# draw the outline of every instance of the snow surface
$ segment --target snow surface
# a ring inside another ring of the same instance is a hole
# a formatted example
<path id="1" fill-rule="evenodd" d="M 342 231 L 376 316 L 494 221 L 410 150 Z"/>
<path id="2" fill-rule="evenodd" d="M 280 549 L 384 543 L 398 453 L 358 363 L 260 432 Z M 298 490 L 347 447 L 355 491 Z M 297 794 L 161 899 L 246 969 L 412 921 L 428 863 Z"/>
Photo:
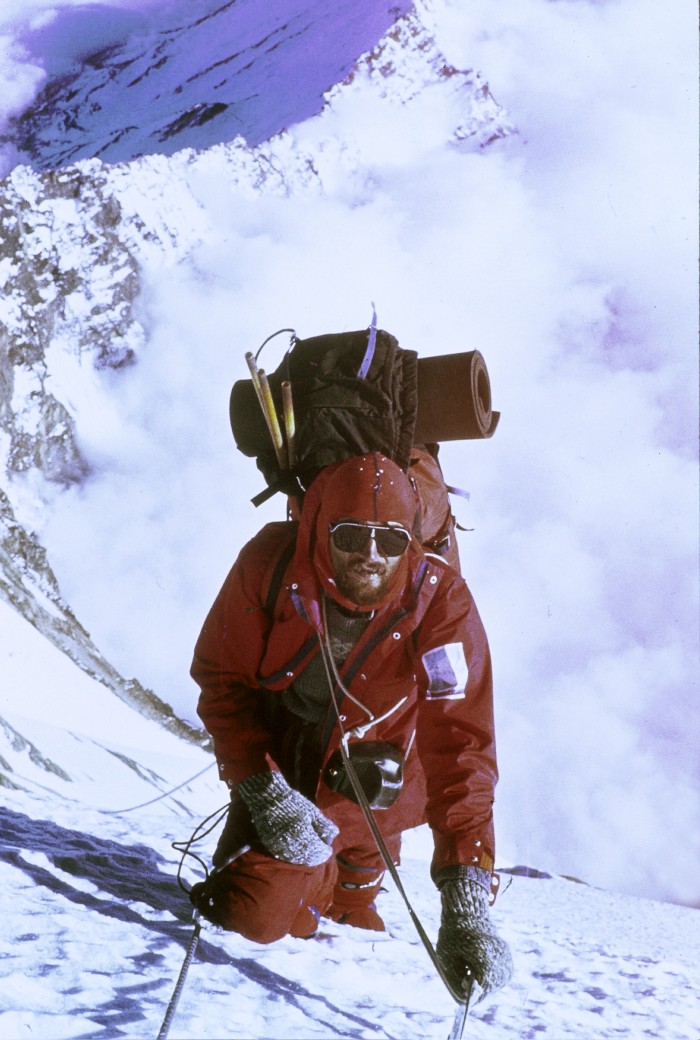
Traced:
<path id="1" fill-rule="evenodd" d="M 155 1037 L 162 1025 L 193 931 L 190 904 L 176 882 L 179 857 L 170 844 L 188 838 L 202 818 L 227 801 L 206 753 L 188 746 L 134 713 L 60 654 L 9 608 L 2 616 L 3 660 L 32 660 L 32 667 L 8 674 L 1 709 L 72 775 L 70 780 L 37 768 L 24 749 L 3 744 L 0 752 L 25 790 L 7 791 L 0 810 L 0 909 L 4 924 L 0 947 L 0 1035 L 3 1039 L 88 1040 Z M 465 1037 L 523 1040 L 642 1040 L 694 1040 L 700 1034 L 697 965 L 700 961 L 700 933 L 696 910 L 605 892 L 565 878 L 523 875 L 522 869 L 505 867 L 493 920 L 512 946 L 517 971 L 509 988 L 472 1008 Z M 323 920 L 317 937 L 307 940 L 286 939 L 265 948 L 205 923 L 170 1030 L 172 1039 L 325 1040 L 336 1037 L 416 1040 L 447 1037 L 455 1008 L 433 969 L 391 880 L 378 900 L 388 933 L 369 933 Z M 401 876 L 412 903 L 433 941 L 438 927 L 439 897 L 429 878 L 430 834 L 421 827 L 405 837 Z M 66 685 L 72 682 L 75 718 L 51 707 L 58 702 L 67 709 Z M 217 830 L 195 847 L 207 862 L 218 836 Z M 203 875 L 197 866 L 183 868 L 187 886 Z M 99 713 L 99 723 L 82 710 L 89 701 Z M 155 803 L 151 800 L 188 780 L 184 787 Z"/>

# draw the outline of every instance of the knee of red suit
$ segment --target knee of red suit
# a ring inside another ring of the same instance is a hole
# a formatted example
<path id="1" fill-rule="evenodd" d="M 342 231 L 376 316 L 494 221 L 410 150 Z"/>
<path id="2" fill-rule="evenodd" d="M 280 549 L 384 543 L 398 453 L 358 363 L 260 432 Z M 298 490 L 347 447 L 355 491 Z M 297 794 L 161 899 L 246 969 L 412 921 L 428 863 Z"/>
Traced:
<path id="1" fill-rule="evenodd" d="M 336 867 L 333 859 L 316 868 L 302 867 L 276 860 L 267 855 L 251 851 L 245 854 L 204 883 L 196 886 L 191 895 L 191 899 L 205 918 L 227 930 L 234 931 L 255 943 L 270 944 L 288 935 L 298 937 L 309 936 L 315 932 L 319 917 L 331 903 Z"/>
<path id="2" fill-rule="evenodd" d="M 236 932 L 252 942 L 264 945 L 268 945 L 288 936 L 296 938 L 307 938 L 312 936 L 318 928 L 320 912 L 316 907 L 301 903 L 292 919 L 273 919 L 264 913 L 250 913 L 247 908 L 233 907 L 227 915 L 227 923 L 222 926 Z"/>
<path id="3" fill-rule="evenodd" d="M 338 922 L 369 930 L 384 931 L 386 925 L 376 909 L 375 900 L 379 892 L 384 872 L 373 868 L 359 866 L 349 863 L 340 856 L 336 859 L 338 863 L 338 875 L 333 894 L 333 900 L 327 916 Z"/>
<path id="4" fill-rule="evenodd" d="M 296 937 L 309 937 L 316 932 L 321 915 L 355 927 L 384 932 L 386 926 L 374 907 L 384 873 L 377 868 L 348 863 L 340 856 L 313 870 L 292 867 L 279 863 L 279 878 L 270 858 L 249 855 L 193 889 L 192 900 L 205 918 L 227 930 L 233 931 L 256 943 L 267 945 L 289 935 Z M 261 872 L 274 882 L 261 889 L 255 884 Z"/>

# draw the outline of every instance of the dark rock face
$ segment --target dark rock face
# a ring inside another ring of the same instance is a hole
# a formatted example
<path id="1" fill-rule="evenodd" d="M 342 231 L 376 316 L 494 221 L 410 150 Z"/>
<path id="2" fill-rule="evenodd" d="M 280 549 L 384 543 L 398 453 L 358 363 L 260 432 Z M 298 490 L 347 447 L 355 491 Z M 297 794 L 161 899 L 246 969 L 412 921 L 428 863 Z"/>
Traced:
<path id="1" fill-rule="evenodd" d="M 74 417 L 51 390 L 52 364 L 49 355 L 58 340 L 64 340 L 79 363 L 88 359 L 98 369 L 125 367 L 135 361 L 135 341 L 140 336 L 130 311 L 140 287 L 137 263 L 120 239 L 118 231 L 121 220 L 119 203 L 112 194 L 102 195 L 100 179 L 73 169 L 45 175 L 41 180 L 9 178 L 0 194 L 0 280 L 4 297 L 0 313 L 0 424 L 10 439 L 5 461 L 9 474 L 39 469 L 47 480 L 66 486 L 84 479 L 90 470 L 77 445 Z"/>
<path id="2" fill-rule="evenodd" d="M 413 7 L 409 0 L 377 0 L 359 5 L 353 0 L 343 0 L 326 8 L 310 0 L 281 0 L 267 5 L 196 0 L 188 5 L 165 3 L 147 19 L 122 20 L 123 39 L 77 57 L 74 66 L 52 76 L 31 107 L 14 121 L 5 140 L 11 139 L 23 159 L 39 169 L 49 169 L 96 156 L 113 163 L 153 153 L 170 154 L 184 147 L 205 148 L 240 136 L 253 147 L 293 124 L 316 114 L 322 107 L 324 93 L 351 72 L 359 55 L 371 50 L 395 21 Z M 78 37 L 94 13 L 67 9 L 49 31 L 59 37 L 69 32 Z M 31 51 L 45 45 L 49 30 L 28 34 L 23 42 Z"/>
<path id="3" fill-rule="evenodd" d="M 0 453 L 4 490 L 0 486 L 0 595 L 81 668 L 138 711 L 190 742 L 207 743 L 204 734 L 178 719 L 168 705 L 133 679 L 125 679 L 109 664 L 65 602 L 43 547 L 23 519 L 26 479 L 64 488 L 88 479 L 92 470 L 79 445 L 76 409 L 69 404 L 70 389 L 91 372 L 117 371 L 134 364 L 145 335 L 132 310 L 142 283 L 135 241 L 156 237 L 139 219 L 125 219 L 119 200 L 98 162 L 87 169 L 73 168 L 39 175 L 21 167 L 3 183 L 0 199 Z"/>

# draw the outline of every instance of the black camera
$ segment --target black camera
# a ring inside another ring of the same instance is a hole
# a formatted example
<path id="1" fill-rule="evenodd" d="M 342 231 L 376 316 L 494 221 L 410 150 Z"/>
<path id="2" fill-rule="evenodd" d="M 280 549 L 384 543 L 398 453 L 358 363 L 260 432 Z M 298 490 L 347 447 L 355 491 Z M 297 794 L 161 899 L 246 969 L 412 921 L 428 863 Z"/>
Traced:
<path id="1" fill-rule="evenodd" d="M 388 743 L 367 741 L 348 745 L 348 755 L 352 767 L 371 809 L 386 809 L 395 803 L 402 789 L 403 781 L 404 756 L 395 746 Z M 341 750 L 337 749 L 330 758 L 323 773 L 323 778 L 328 787 L 355 802 L 359 805 Z"/>

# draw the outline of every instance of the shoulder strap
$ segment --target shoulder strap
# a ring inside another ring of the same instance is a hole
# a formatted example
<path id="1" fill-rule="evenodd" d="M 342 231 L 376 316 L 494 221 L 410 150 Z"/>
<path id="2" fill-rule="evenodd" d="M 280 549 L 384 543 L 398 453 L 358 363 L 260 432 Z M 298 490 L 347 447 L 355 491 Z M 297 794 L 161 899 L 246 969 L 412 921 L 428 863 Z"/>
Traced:
<path id="1" fill-rule="evenodd" d="M 263 610 L 271 617 L 280 592 L 285 572 L 294 554 L 296 547 L 297 530 L 296 526 L 289 533 L 288 539 L 281 544 L 279 551 L 272 558 L 268 566 L 263 583 Z"/>

